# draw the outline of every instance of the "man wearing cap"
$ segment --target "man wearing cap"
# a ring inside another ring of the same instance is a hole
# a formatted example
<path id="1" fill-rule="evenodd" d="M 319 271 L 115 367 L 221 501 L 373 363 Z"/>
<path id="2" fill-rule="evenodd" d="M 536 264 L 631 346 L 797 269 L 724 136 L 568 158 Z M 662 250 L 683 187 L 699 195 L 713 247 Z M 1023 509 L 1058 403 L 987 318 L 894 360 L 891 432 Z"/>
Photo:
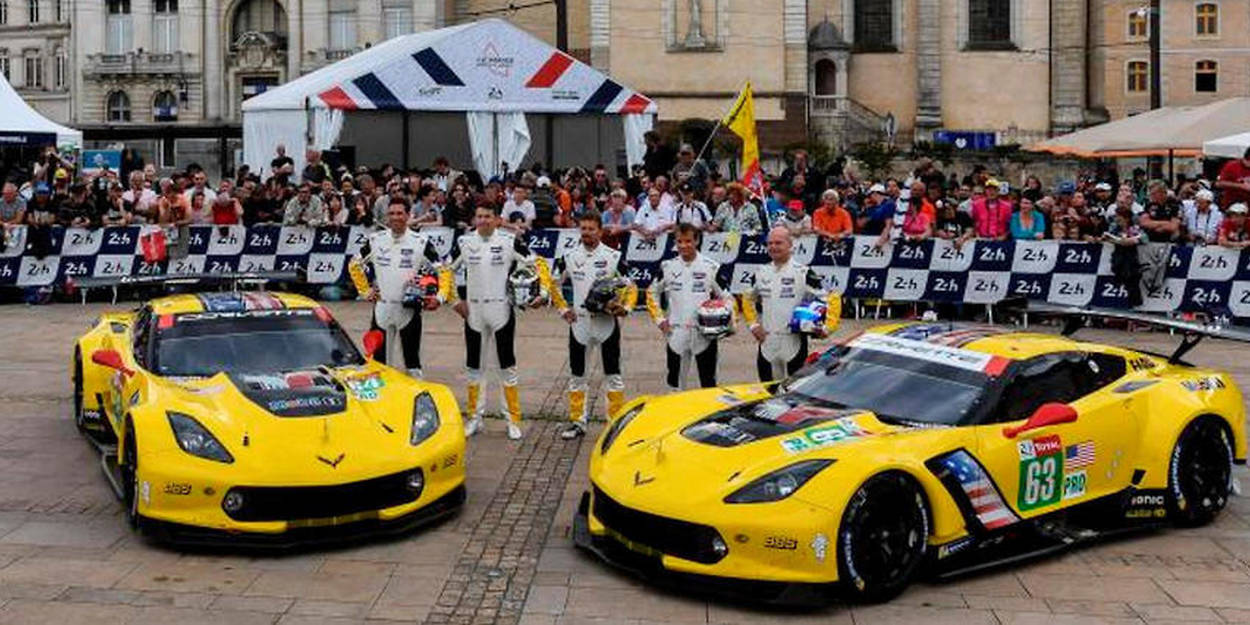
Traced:
<path id="1" fill-rule="evenodd" d="M 1218 239 L 1220 226 L 1223 220 L 1223 215 L 1219 208 L 1213 204 L 1214 196 L 1210 190 L 1202 189 L 1195 194 L 1193 205 L 1186 208 L 1185 215 L 1186 237 L 1190 242 L 1200 245 L 1217 243 Z"/>
<path id="2" fill-rule="evenodd" d="M 868 235 L 878 235 L 884 230 L 886 222 L 893 222 L 896 209 L 895 200 L 887 198 L 886 189 L 881 183 L 874 183 L 868 190 L 864 205 L 857 222 L 856 232 Z"/>
<path id="3" fill-rule="evenodd" d="M 680 224 L 687 223 L 702 231 L 708 230 L 712 223 L 712 216 L 705 203 L 696 199 L 694 186 L 687 180 L 679 184 L 679 191 L 681 199 L 675 209 L 675 223 Z"/>
<path id="4" fill-rule="evenodd" d="M 973 201 L 971 214 L 974 224 L 974 229 L 978 238 L 994 240 L 1006 240 L 1010 233 L 1009 227 L 1013 209 L 1010 201 L 999 197 L 1000 182 L 991 178 L 985 182 L 985 197 Z"/>
<path id="5" fill-rule="evenodd" d="M 1248 209 L 1245 203 L 1235 203 L 1228 207 L 1226 217 L 1219 228 L 1218 239 L 1218 244 L 1223 247 L 1235 249 L 1243 249 L 1250 246 L 1250 226 L 1247 222 Z"/>

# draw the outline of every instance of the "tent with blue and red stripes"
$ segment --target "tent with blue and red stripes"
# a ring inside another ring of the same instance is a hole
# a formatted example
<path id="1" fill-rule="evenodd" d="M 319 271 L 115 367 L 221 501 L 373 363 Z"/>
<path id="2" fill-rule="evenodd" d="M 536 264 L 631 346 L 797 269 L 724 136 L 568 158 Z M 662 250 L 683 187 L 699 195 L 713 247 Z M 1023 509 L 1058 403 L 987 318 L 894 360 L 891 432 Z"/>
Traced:
<path id="1" fill-rule="evenodd" d="M 652 100 L 502 19 L 485 20 L 393 38 L 249 99 L 243 104 L 245 161 L 265 164 L 274 144 L 249 146 L 249 126 L 253 127 L 252 141 L 261 141 L 264 136 L 285 135 L 289 155 L 296 156 L 298 143 L 293 131 L 304 122 L 297 134 L 314 136 L 314 143 L 329 143 L 342 124 L 341 115 L 359 111 L 427 111 L 566 114 L 653 115 L 657 107 Z M 256 148 L 257 159 L 247 157 Z M 287 126 L 286 132 L 273 132 Z M 298 119 L 291 112 L 301 112 Z"/>

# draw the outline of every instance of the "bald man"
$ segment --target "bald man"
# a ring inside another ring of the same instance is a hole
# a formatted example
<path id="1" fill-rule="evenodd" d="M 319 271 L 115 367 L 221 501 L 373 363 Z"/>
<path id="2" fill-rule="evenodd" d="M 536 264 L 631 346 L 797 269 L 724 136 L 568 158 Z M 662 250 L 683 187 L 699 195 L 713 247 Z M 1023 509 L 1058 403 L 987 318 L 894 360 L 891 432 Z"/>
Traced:
<path id="1" fill-rule="evenodd" d="M 764 382 L 781 379 L 794 373 L 804 364 L 808 350 L 808 335 L 791 333 L 789 325 L 795 309 L 809 298 L 825 299 L 827 308 L 824 333 L 832 332 L 839 322 L 841 309 L 839 296 L 824 289 L 822 279 L 810 268 L 795 261 L 792 256 L 793 238 L 786 227 L 775 227 L 768 233 L 767 249 L 771 262 L 756 270 L 751 288 L 743 294 L 743 313 L 758 344 L 757 367 L 760 380 Z"/>

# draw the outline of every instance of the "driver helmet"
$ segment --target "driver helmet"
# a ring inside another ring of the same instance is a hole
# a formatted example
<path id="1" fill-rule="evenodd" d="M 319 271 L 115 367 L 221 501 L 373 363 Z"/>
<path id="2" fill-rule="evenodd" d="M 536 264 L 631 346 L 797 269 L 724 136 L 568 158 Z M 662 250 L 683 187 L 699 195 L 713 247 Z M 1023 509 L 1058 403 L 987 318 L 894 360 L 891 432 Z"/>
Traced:
<path id="1" fill-rule="evenodd" d="M 509 275 L 509 297 L 512 305 L 519 308 L 541 304 L 545 298 L 545 294 L 541 286 L 538 275 L 534 268 L 527 265 L 521 265 Z"/>
<path id="2" fill-rule="evenodd" d="M 699 332 L 702 336 L 714 340 L 733 334 L 734 311 L 731 303 L 724 299 L 710 299 L 703 302 L 698 308 L 696 320 Z"/>
<path id="3" fill-rule="evenodd" d="M 790 332 L 795 334 L 824 335 L 825 324 L 827 313 L 827 305 L 818 298 L 807 296 L 793 311 L 788 326 Z"/>
<path id="4" fill-rule="evenodd" d="M 617 277 L 618 278 L 602 278 L 595 281 L 592 285 L 583 302 L 583 307 L 592 314 L 607 314 L 614 303 L 619 303 L 621 299 L 621 292 L 626 286 L 625 279 Z"/>

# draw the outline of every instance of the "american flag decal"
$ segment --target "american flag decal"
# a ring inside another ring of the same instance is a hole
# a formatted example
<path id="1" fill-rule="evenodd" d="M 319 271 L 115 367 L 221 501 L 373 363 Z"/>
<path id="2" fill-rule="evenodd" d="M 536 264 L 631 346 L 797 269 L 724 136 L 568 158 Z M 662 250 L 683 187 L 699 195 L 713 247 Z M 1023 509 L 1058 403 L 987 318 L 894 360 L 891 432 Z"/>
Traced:
<path id="1" fill-rule="evenodd" d="M 942 458 L 938 463 L 953 476 L 967 497 L 979 522 L 988 530 L 992 530 L 1007 526 L 1019 520 L 1006 504 L 981 466 L 969 453 L 963 450 L 959 450 Z"/>
<path id="2" fill-rule="evenodd" d="M 1095 445 L 1093 441 L 1085 441 L 1067 446 L 1065 451 L 1064 466 L 1067 469 L 1072 469 L 1086 467 L 1093 464 L 1096 458 L 1095 451 Z"/>

